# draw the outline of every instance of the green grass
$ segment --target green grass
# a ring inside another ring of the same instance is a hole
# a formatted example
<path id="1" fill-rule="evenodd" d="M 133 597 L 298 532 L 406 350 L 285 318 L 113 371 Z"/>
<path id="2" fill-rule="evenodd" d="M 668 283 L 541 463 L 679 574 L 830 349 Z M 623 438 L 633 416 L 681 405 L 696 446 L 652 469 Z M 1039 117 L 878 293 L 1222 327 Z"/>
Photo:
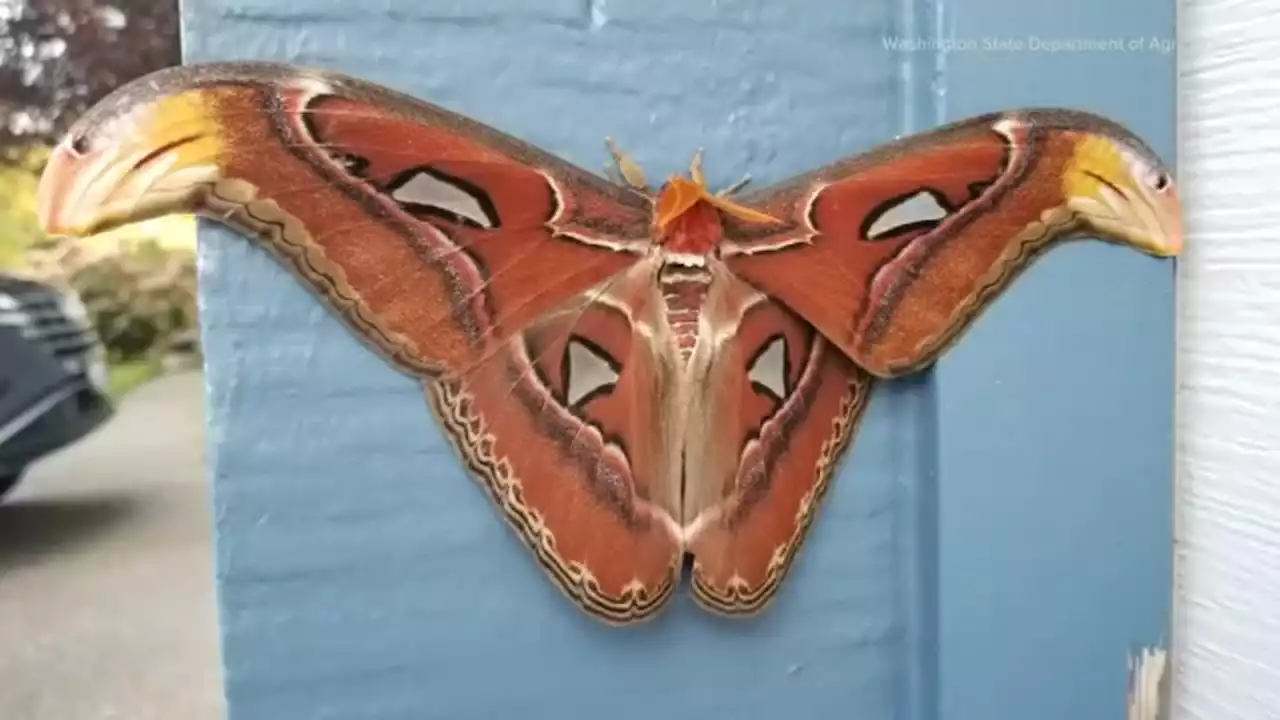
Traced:
<path id="1" fill-rule="evenodd" d="M 144 384 L 155 377 L 160 373 L 160 366 L 157 360 L 137 360 L 110 364 L 108 371 L 108 389 L 112 398 L 118 400 L 134 389 Z"/>

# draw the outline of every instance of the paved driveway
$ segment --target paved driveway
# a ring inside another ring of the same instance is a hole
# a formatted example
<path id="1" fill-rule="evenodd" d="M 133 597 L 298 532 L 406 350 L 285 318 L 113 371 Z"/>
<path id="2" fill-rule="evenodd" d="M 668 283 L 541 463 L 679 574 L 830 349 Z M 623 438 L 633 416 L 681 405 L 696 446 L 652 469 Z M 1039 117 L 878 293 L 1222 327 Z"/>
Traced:
<path id="1" fill-rule="evenodd" d="M 203 444 L 201 379 L 196 373 L 166 377 L 129 394 L 115 418 L 93 436 L 34 467 L 17 491 L 0 508 L 0 718 L 7 720 L 218 720 L 222 717 L 212 576 L 211 521 L 202 467 Z"/>

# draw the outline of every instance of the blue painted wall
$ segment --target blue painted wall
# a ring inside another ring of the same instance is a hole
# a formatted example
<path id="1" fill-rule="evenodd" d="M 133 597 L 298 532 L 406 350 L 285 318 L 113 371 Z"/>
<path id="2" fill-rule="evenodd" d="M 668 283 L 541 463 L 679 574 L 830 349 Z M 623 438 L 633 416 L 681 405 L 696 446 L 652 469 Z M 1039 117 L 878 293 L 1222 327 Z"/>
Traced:
<path id="1" fill-rule="evenodd" d="M 436 427 L 417 388 L 365 349 L 268 256 L 229 232 L 202 229 L 202 299 L 208 370 L 209 460 L 214 485 L 223 648 L 231 720 L 564 717 L 847 717 L 922 720 L 1123 718 L 1126 652 L 1163 640 L 1170 593 L 1173 322 L 1172 266 L 1095 243 L 1057 249 L 1011 290 L 932 374 L 881 387 L 794 574 L 770 612 L 754 622 L 720 621 L 683 600 L 654 623 L 625 631 L 603 628 L 565 603 L 461 469 Z M 603 137 L 613 135 L 656 177 L 685 168 L 694 149 L 705 146 L 712 184 L 727 184 L 747 171 L 764 184 L 915 129 L 992 109 L 1032 104 L 1072 105 L 1114 115 L 1171 158 L 1174 141 L 1174 58 L 1159 51 L 986 51 L 985 39 L 1173 38 L 1174 4 L 1163 0 L 1047 2 L 875 0 L 185 0 L 184 41 L 188 60 L 279 59 L 337 69 L 408 91 L 507 130 L 593 170 L 604 165 Z M 962 48 L 947 54 L 886 48 L 892 37 L 948 38 Z"/>

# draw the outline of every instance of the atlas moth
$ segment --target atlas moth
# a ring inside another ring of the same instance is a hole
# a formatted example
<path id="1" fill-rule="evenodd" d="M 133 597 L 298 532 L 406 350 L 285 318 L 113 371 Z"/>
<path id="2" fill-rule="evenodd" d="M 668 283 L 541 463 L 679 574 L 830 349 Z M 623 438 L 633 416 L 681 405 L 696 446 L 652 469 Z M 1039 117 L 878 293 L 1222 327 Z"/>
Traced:
<path id="1" fill-rule="evenodd" d="M 637 164 L 612 145 L 619 178 L 608 180 L 459 114 L 350 76 L 274 63 L 214 63 L 165 69 L 123 87 L 88 111 L 51 156 L 39 189 L 39 213 L 47 232 L 83 236 L 147 218 L 191 211 L 229 225 L 271 252 L 385 359 L 421 382 L 430 406 L 466 466 L 553 581 L 578 607 L 607 622 L 622 624 L 650 618 L 672 597 L 690 555 L 692 595 L 706 609 L 732 615 L 755 613 L 773 599 L 797 555 L 877 380 L 921 371 L 957 340 L 989 303 L 1044 250 L 1071 237 L 1094 237 L 1164 258 L 1182 250 L 1179 201 L 1169 172 L 1150 148 L 1126 128 L 1097 115 L 1065 109 L 1025 109 L 983 115 L 892 141 L 764 189 L 711 191 L 697 157 L 688 172 L 652 189 Z"/>

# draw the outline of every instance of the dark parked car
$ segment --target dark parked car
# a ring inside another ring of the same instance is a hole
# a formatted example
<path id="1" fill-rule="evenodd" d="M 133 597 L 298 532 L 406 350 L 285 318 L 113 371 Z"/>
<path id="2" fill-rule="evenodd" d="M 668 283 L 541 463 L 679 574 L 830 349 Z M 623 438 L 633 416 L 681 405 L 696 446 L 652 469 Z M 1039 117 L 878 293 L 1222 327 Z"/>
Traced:
<path id="1" fill-rule="evenodd" d="M 49 285 L 0 273 L 0 497 L 12 489 L 30 463 L 83 437 L 109 419 L 114 411 L 107 389 L 105 353 L 78 295 Z"/>

